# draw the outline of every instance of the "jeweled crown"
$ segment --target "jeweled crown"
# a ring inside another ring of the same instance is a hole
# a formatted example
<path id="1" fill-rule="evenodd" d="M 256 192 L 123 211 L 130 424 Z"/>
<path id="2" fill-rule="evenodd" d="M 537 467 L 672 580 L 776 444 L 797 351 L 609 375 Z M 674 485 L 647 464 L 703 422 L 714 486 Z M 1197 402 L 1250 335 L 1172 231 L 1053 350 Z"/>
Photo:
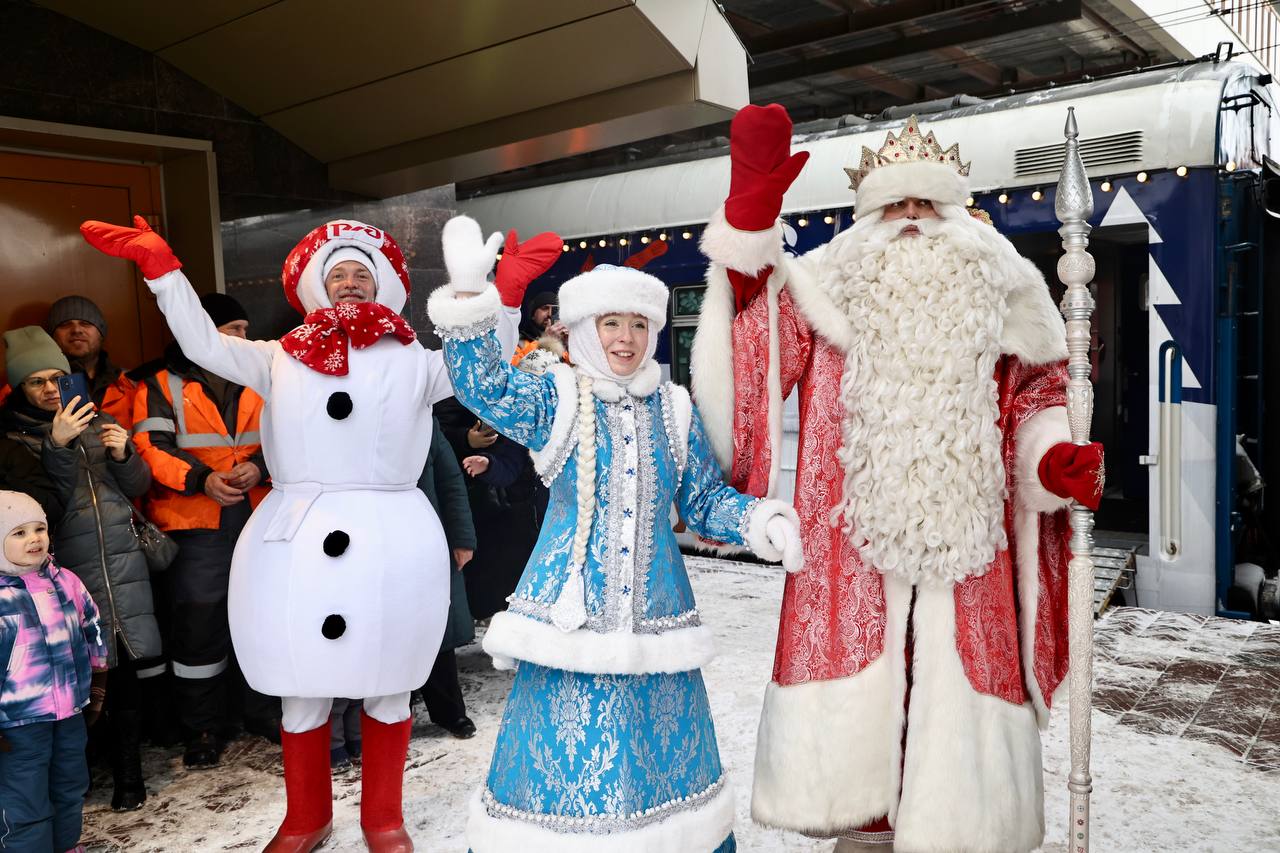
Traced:
<path id="1" fill-rule="evenodd" d="M 883 146 L 877 152 L 863 146 L 861 159 L 858 167 L 845 169 L 851 181 L 850 189 L 855 190 L 871 171 L 879 167 L 910 162 L 933 162 L 952 167 L 962 176 L 968 176 L 971 163 L 961 163 L 958 142 L 945 150 L 937 141 L 932 131 L 925 135 L 920 134 L 918 118 L 913 114 L 908 119 L 905 127 L 897 137 L 890 131 Z"/>

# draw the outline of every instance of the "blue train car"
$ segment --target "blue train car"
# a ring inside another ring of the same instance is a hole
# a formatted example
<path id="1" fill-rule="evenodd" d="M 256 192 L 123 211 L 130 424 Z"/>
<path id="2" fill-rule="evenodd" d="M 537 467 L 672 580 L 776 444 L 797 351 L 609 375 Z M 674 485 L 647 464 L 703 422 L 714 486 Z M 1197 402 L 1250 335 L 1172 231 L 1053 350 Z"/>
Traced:
<path id="1" fill-rule="evenodd" d="M 1269 372 L 1280 366 L 1280 343 L 1266 336 L 1267 296 L 1280 299 L 1280 269 L 1274 261 L 1280 182 L 1270 156 L 1280 122 L 1270 77 L 1244 64 L 1202 62 L 984 101 L 967 100 L 920 117 L 925 127 L 973 161 L 971 205 L 989 212 L 995 226 L 1040 266 L 1059 294 L 1054 268 L 1060 252 L 1052 201 L 1063 154 L 1061 130 L 1068 104 L 1076 108 L 1095 204 L 1091 249 L 1097 261 L 1094 358 L 1095 436 L 1108 446 L 1108 488 L 1097 519 L 1100 532 L 1140 543 L 1135 600 L 1144 606 L 1254 618 L 1275 614 L 1276 555 L 1269 542 L 1280 512 L 1264 503 L 1263 478 L 1280 476 L 1280 433 L 1266 426 L 1267 402 L 1276 411 L 1280 375 L 1267 384 Z M 697 247 L 703 225 L 729 188 L 728 147 L 718 145 L 618 172 L 459 200 L 460 207 L 487 226 L 556 231 L 566 238 L 562 257 L 541 285 L 549 288 L 593 264 L 630 262 L 660 277 L 673 289 L 672 320 L 657 350 L 677 381 L 688 382 L 688 353 L 697 321 L 705 262 Z M 875 148 L 904 123 L 909 107 L 891 118 L 869 122 L 853 117 L 798 126 L 792 148 L 810 150 L 810 162 L 783 202 L 789 249 L 800 254 L 826 241 L 851 223 L 853 198 L 842 168 L 856 163 L 863 144 Z"/>

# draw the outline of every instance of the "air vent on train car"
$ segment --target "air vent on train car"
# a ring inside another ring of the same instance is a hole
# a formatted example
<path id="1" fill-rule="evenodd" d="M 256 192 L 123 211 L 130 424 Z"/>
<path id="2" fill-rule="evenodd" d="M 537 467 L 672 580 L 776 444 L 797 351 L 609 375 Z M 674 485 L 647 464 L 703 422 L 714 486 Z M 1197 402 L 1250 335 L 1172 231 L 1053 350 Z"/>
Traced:
<path id="1" fill-rule="evenodd" d="M 1080 151 L 1085 167 L 1091 170 L 1097 167 L 1110 166 L 1140 161 L 1143 154 L 1143 132 L 1139 130 L 1110 135 L 1080 139 Z M 1020 177 L 1059 172 L 1064 161 L 1065 143 L 1048 145 L 1015 150 L 1015 176 Z"/>

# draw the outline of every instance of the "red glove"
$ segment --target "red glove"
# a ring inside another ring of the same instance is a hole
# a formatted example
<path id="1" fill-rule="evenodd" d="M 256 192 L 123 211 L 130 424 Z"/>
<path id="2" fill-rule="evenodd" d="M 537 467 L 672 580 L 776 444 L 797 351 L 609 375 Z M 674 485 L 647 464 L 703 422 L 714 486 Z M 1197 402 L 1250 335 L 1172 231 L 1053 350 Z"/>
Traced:
<path id="1" fill-rule="evenodd" d="M 733 228 L 745 231 L 760 231 L 772 227 L 780 212 L 784 193 L 799 174 L 809 156 L 808 152 L 789 153 L 792 123 L 784 108 L 776 103 L 763 107 L 748 105 L 739 111 L 731 123 L 731 188 L 725 204 L 726 219 Z"/>
<path id="2" fill-rule="evenodd" d="M 544 232 L 522 243 L 518 242 L 517 232 L 513 229 L 508 232 L 501 258 L 498 262 L 495 275 L 495 284 L 505 307 L 520 308 L 526 291 L 531 282 L 550 268 L 562 252 L 563 240 L 554 232 Z"/>
<path id="3" fill-rule="evenodd" d="M 135 261 L 146 279 L 153 280 L 182 267 L 181 263 L 176 257 L 167 243 L 153 231 L 141 216 L 134 216 L 134 229 L 94 220 L 85 221 L 80 227 L 81 233 L 89 244 L 107 255 Z"/>
<path id="4" fill-rule="evenodd" d="M 1039 480 L 1047 490 L 1060 497 L 1073 499 L 1094 512 L 1098 509 L 1102 495 L 1105 477 L 1103 446 L 1095 441 L 1087 445 L 1077 445 L 1063 442 L 1054 445 L 1043 456 L 1038 467 Z"/>

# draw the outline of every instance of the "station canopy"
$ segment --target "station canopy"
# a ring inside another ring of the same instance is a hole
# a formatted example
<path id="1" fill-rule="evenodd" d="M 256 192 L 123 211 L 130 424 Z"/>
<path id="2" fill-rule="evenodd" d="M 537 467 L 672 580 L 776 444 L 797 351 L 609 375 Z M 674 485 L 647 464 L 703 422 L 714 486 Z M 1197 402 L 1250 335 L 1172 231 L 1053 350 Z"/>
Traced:
<path id="1" fill-rule="evenodd" d="M 43 5 L 151 52 L 246 109 L 326 165 L 334 188 L 383 197 L 509 170 L 725 120 L 748 101 L 746 53 L 713 0 L 435 0 L 344 0 L 222 0 L 216 3 L 155 4 L 138 0 L 44 0 Z"/>

